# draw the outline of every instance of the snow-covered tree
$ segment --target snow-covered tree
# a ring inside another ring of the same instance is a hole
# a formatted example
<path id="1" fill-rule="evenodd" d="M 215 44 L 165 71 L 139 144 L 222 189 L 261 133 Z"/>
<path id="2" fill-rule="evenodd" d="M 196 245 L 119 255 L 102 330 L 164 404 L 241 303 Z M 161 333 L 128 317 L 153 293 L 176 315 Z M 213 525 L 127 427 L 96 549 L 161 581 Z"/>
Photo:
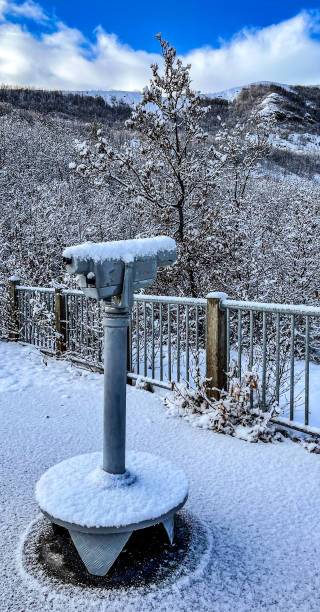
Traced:
<path id="1" fill-rule="evenodd" d="M 168 232 L 177 239 L 180 249 L 181 272 L 186 275 L 187 287 L 183 288 L 194 296 L 198 292 L 194 276 L 195 264 L 199 248 L 198 241 L 197 220 L 206 215 L 213 197 L 218 160 L 208 142 L 208 134 L 199 126 L 206 112 L 199 96 L 191 89 L 190 66 L 184 66 L 172 46 L 158 35 L 163 57 L 163 70 L 156 64 L 151 66 L 152 76 L 149 86 L 145 88 L 142 99 L 126 122 L 127 140 L 119 149 L 115 149 L 102 131 L 98 130 L 96 143 L 83 142 L 76 144 L 81 163 L 70 165 L 76 168 L 77 172 L 94 180 L 96 185 L 108 182 L 111 190 L 117 184 L 117 193 L 131 205 L 144 226 L 144 233 L 151 226 L 154 232 Z"/>

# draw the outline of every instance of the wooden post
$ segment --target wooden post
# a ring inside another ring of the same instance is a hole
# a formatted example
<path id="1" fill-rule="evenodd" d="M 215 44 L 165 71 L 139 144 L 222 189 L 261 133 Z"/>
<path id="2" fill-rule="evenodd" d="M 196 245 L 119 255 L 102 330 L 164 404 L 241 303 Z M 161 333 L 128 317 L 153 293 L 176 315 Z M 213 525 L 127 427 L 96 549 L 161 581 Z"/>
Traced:
<path id="1" fill-rule="evenodd" d="M 9 279 L 9 290 L 10 302 L 9 325 L 9 329 L 8 340 L 11 342 L 18 341 L 19 337 L 19 328 L 18 305 L 18 294 L 16 288 L 20 281 L 19 277 L 13 277 Z"/>
<path id="2" fill-rule="evenodd" d="M 55 320 L 56 342 L 56 356 L 59 357 L 62 353 L 66 351 L 66 314 L 65 295 L 63 295 L 61 288 L 55 288 Z"/>
<path id="3" fill-rule="evenodd" d="M 227 298 L 227 295 L 222 293 L 211 293 L 207 295 L 207 327 L 206 350 L 206 377 L 212 380 L 207 383 L 209 388 L 215 387 L 220 390 L 227 388 L 227 358 L 226 335 L 226 311 L 221 309 L 221 300 Z M 213 392 L 213 397 L 219 398 L 219 392 Z"/>

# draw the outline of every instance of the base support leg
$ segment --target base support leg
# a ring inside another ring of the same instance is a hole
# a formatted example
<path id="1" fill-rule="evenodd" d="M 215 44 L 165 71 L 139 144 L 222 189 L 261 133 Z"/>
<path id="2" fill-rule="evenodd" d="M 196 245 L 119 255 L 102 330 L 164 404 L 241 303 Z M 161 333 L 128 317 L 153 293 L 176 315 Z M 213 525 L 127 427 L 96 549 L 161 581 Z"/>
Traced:
<path id="1" fill-rule="evenodd" d="M 132 532 L 127 532 L 97 535 L 70 530 L 69 533 L 78 552 L 89 573 L 94 575 L 101 576 L 106 575 L 116 560 L 129 538 Z"/>
<path id="2" fill-rule="evenodd" d="M 170 543 L 171 544 L 173 544 L 174 536 L 174 516 L 173 516 L 162 523 L 167 533 Z"/>

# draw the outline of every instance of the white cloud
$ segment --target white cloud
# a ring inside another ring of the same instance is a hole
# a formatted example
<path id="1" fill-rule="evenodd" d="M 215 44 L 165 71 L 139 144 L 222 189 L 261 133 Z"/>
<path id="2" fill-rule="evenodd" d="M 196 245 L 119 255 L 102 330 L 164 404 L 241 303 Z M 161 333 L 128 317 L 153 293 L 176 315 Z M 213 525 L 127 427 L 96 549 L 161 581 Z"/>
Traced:
<path id="1" fill-rule="evenodd" d="M 99 26 L 96 31 L 94 44 L 86 40 L 79 30 L 69 28 L 63 23 L 54 23 L 54 30 L 36 37 L 21 25 L 10 23 L 8 16 L 8 4 L 12 14 L 28 17 L 41 22 L 44 18 L 41 7 L 30 0 L 18 5 L 0 0 L 0 15 L 4 16 L 0 28 L 0 82 L 11 84 L 28 85 L 46 88 L 77 89 L 122 89 L 127 90 L 142 89 L 150 78 L 150 63 L 161 62 L 160 56 L 141 50 L 137 51 L 126 45 L 120 43 L 114 34 L 108 34 Z M 192 64 L 191 72 L 195 88 L 208 92 L 261 80 L 270 80 L 288 83 L 320 84 L 320 41 L 313 35 L 319 31 L 320 17 L 318 12 L 303 12 L 291 19 L 260 29 L 242 31 L 229 42 L 221 42 L 219 48 L 206 47 L 192 50 L 181 59 Z"/>
<path id="2" fill-rule="evenodd" d="M 48 20 L 48 18 L 45 14 L 41 6 L 37 3 L 32 0 L 27 0 L 21 4 L 19 4 L 5 0 L 0 0 L 0 18 L 4 19 L 6 15 L 22 17 L 33 20 L 39 23 L 42 23 Z"/>
<path id="3" fill-rule="evenodd" d="M 303 11 L 295 17 L 278 24 L 255 30 L 244 30 L 236 36 L 227 44 L 222 43 L 219 49 L 206 48 L 190 51 L 184 59 L 193 65 L 193 74 L 196 87 L 204 91 L 215 91 L 229 87 L 257 81 L 274 81 L 292 84 L 320 84 L 320 41 L 312 36 L 319 31 L 320 13 Z"/>

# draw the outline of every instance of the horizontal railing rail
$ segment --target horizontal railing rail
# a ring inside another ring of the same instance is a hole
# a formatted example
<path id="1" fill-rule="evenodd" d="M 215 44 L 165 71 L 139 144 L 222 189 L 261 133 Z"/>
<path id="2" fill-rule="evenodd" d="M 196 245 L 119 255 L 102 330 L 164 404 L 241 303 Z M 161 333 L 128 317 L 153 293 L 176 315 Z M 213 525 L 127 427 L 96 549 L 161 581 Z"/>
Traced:
<path id="1" fill-rule="evenodd" d="M 207 300 L 203 298 L 196 298 L 172 296 L 159 296 L 153 295 L 135 294 L 134 297 L 135 301 L 147 302 L 156 303 L 170 304 L 174 305 L 175 304 L 188 306 L 202 306 L 206 307 Z"/>
<path id="2" fill-rule="evenodd" d="M 175 296 L 162 296 L 152 295 L 138 294 L 134 294 L 134 300 L 138 300 L 142 302 L 149 302 L 171 304 L 188 305 L 192 306 L 197 305 L 206 306 L 206 299 L 202 298 L 181 297 Z M 30 292 L 49 293 L 54 294 L 55 290 L 54 288 L 25 286 L 21 285 L 17 285 L 15 289 L 22 291 Z M 83 292 L 81 290 L 71 289 L 65 289 L 61 288 L 61 293 L 65 295 L 69 295 L 80 296 L 85 297 Z"/>
<path id="3" fill-rule="evenodd" d="M 222 299 L 220 304 L 222 308 L 243 310 L 250 311 L 275 313 L 308 316 L 320 316 L 320 307 L 316 307 L 303 305 L 281 304 L 273 303 L 266 303 L 250 301 L 241 301 L 226 299 Z"/>

